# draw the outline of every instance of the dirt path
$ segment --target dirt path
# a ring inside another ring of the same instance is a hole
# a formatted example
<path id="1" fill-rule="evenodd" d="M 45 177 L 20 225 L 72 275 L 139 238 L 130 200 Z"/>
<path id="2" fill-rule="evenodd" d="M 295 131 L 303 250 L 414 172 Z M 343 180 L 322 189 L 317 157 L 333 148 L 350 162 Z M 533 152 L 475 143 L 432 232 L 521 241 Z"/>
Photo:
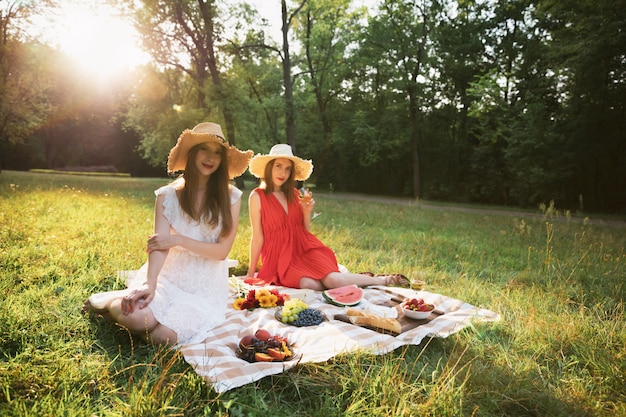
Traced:
<path id="1" fill-rule="evenodd" d="M 416 206 L 424 210 L 456 212 L 470 213 L 487 215 L 532 218 L 544 218 L 544 213 L 536 213 L 517 210 L 496 209 L 443 205 L 407 198 L 367 195 L 363 194 L 343 193 L 336 193 L 316 192 L 316 194 L 322 195 L 326 198 L 337 199 L 344 199 L 356 201 L 364 201 L 407 206 Z M 569 220 L 575 223 L 583 223 L 618 228 L 626 228 L 626 220 L 601 218 L 602 217 L 589 217 L 571 216 Z M 566 217 L 562 215 L 551 219 L 553 221 L 567 222 Z"/>

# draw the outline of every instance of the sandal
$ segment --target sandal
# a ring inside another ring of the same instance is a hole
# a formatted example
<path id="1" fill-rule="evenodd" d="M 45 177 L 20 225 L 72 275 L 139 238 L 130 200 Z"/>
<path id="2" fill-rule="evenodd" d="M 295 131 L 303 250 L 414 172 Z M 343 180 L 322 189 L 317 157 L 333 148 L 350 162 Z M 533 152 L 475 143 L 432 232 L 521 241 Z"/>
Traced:
<path id="1" fill-rule="evenodd" d="M 405 288 L 411 288 L 411 283 L 410 279 L 405 276 L 401 274 L 391 274 L 386 277 L 385 281 L 385 285 L 388 286 L 393 286 Z"/>

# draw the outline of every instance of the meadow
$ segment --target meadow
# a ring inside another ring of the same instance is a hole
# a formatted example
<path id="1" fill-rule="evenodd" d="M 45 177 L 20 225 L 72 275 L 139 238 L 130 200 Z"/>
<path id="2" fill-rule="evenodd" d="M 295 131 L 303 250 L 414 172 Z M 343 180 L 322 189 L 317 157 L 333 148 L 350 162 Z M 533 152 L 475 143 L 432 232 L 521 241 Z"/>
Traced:
<path id="1" fill-rule="evenodd" d="M 217 395 L 175 351 L 146 345 L 130 336 L 124 329 L 81 314 L 82 302 L 93 292 L 124 288 L 116 271 L 136 269 L 146 260 L 145 243 L 152 230 L 154 190 L 168 180 L 3 171 L 0 176 L 0 415 L 18 416 L 514 416 L 626 416 L 626 326 L 624 301 L 626 277 L 626 229 L 574 220 L 555 209 L 539 211 L 540 217 L 512 216 L 421 209 L 419 204 L 401 205 L 352 200 L 317 192 L 315 209 L 322 214 L 313 221 L 312 230 L 337 253 L 339 262 L 354 271 L 397 272 L 426 281 L 426 289 L 495 311 L 503 318 L 498 323 L 477 323 L 446 339 L 433 339 L 380 356 L 359 353 L 339 356 L 324 364 L 300 364 L 290 371 Z M 247 262 L 250 229 L 244 202 L 237 238 L 230 256 L 241 264 L 233 273 L 243 276 Z"/>

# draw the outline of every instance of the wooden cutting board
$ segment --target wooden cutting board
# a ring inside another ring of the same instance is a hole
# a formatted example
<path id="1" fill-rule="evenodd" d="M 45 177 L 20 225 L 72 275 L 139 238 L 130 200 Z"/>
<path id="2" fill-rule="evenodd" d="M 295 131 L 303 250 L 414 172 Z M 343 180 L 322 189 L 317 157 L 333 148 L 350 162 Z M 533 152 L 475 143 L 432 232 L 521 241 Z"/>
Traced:
<path id="1" fill-rule="evenodd" d="M 389 330 L 371 326 L 361 325 L 361 327 L 367 328 L 384 334 L 397 335 L 427 323 L 444 314 L 445 313 L 435 310 L 426 318 L 421 320 L 411 319 L 405 316 L 401 311 L 400 302 L 394 299 L 393 299 L 388 302 L 381 304 L 388 307 L 394 307 L 398 310 L 398 315 L 397 319 L 400 323 L 401 327 L 401 333 L 396 333 Z M 336 314 L 333 319 L 353 324 L 352 323 L 346 314 Z"/>

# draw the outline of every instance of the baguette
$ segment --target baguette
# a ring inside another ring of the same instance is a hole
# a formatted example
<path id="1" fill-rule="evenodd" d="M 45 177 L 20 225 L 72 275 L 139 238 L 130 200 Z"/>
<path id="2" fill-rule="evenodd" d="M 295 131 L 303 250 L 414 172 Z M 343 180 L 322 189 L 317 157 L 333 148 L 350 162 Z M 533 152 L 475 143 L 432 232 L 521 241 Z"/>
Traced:
<path id="1" fill-rule="evenodd" d="M 400 334 L 402 330 L 400 322 L 396 319 L 390 318 L 385 318 L 365 311 L 354 309 L 348 309 L 345 313 L 352 324 L 376 328 L 389 331 L 395 333 Z"/>

